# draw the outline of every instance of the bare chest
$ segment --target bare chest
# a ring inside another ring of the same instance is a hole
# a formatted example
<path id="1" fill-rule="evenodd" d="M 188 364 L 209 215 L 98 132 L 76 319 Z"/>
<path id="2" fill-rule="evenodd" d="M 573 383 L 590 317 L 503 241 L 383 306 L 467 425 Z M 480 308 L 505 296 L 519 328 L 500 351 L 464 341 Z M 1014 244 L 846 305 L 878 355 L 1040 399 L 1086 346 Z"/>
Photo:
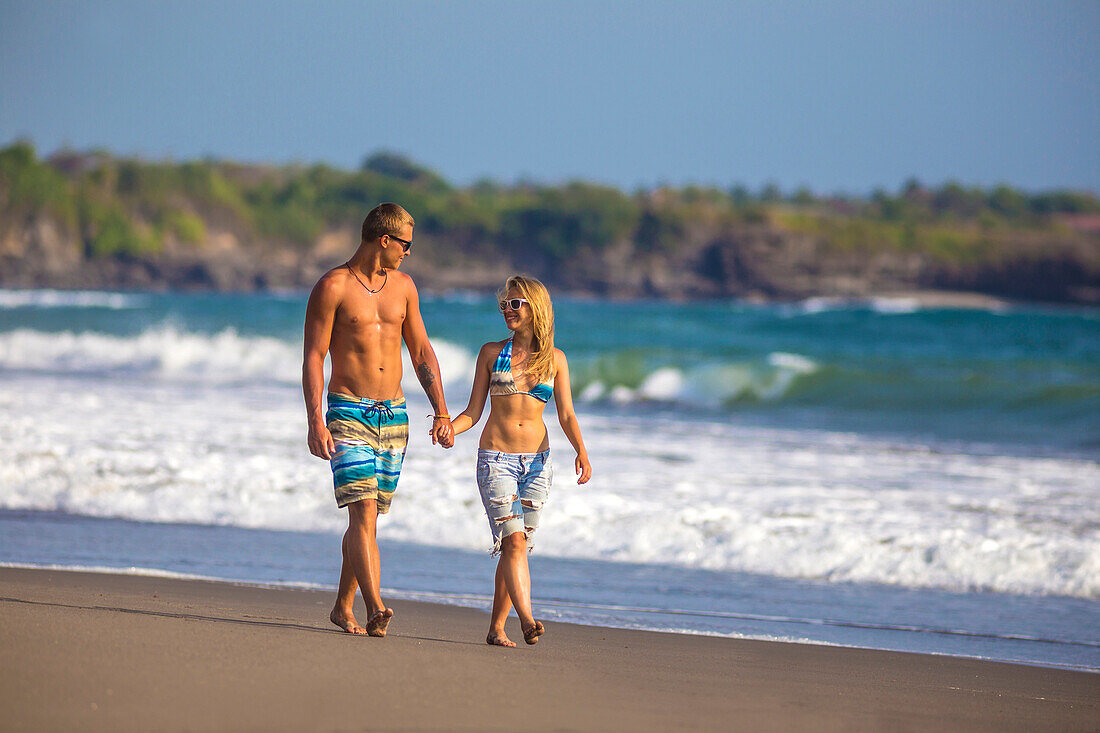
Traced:
<path id="1" fill-rule="evenodd" d="M 396 293 L 381 293 L 371 294 L 364 291 L 359 293 L 352 290 L 345 297 L 336 314 L 334 330 L 351 338 L 369 338 L 380 334 L 385 335 L 399 334 L 406 316 L 406 302 Z"/>

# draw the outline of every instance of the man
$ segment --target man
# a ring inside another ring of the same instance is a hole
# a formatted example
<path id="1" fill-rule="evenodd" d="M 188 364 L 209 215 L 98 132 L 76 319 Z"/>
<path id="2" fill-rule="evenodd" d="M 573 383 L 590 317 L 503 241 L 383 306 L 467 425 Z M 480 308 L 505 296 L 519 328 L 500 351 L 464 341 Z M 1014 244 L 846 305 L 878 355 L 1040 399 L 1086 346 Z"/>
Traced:
<path id="1" fill-rule="evenodd" d="M 348 508 L 349 525 L 342 542 L 343 559 L 337 599 L 329 619 L 348 633 L 384 637 L 393 614 L 380 597 L 380 561 L 376 539 L 377 514 L 388 513 L 400 471 L 408 436 L 408 421 L 402 389 L 401 339 L 405 341 L 418 377 L 434 409 L 432 441 L 451 448 L 454 434 L 445 403 L 437 359 L 426 334 L 419 307 L 418 293 L 411 278 L 397 270 L 412 248 L 414 220 L 401 206 L 385 202 L 371 211 L 363 222 L 361 242 L 351 260 L 325 274 L 310 292 L 305 321 L 303 384 L 308 420 L 308 445 L 312 454 L 331 461 L 337 505 Z M 356 587 L 361 589 L 367 608 L 367 627 L 359 626 L 353 614 Z M 326 352 L 331 356 L 327 412 L 322 409 L 323 368 Z"/>

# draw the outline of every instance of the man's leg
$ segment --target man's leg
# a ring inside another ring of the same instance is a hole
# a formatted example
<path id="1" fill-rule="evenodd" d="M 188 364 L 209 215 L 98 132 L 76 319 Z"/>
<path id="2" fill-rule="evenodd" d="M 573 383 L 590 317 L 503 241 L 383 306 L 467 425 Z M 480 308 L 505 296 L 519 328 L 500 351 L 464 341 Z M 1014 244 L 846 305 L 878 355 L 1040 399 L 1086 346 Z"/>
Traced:
<path id="1" fill-rule="evenodd" d="M 342 538 L 342 560 L 337 599 L 329 619 L 335 624 L 349 633 L 356 634 L 366 634 L 366 629 L 359 625 L 354 616 L 353 610 L 356 590 L 358 586 L 354 571 L 348 557 L 348 536 L 351 531 L 350 526 Z"/>
<path id="2" fill-rule="evenodd" d="M 354 578 L 363 596 L 367 610 L 367 634 L 374 636 L 385 636 L 388 623 L 393 614 L 392 610 L 385 607 L 380 594 L 380 558 L 376 539 L 377 517 L 377 505 L 375 499 L 365 499 L 348 505 L 349 517 L 349 526 L 345 535 L 346 547 L 346 557 Z"/>

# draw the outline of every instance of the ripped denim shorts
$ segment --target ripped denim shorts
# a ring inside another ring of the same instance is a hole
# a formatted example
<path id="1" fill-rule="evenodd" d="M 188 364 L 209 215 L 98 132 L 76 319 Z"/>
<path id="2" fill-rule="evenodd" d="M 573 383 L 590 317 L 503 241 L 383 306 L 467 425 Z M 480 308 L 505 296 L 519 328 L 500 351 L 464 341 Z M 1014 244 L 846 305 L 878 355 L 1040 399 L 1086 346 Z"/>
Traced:
<path id="1" fill-rule="evenodd" d="M 503 538 L 517 532 L 525 532 L 529 551 L 533 548 L 532 535 L 538 526 L 541 509 L 548 498 L 552 477 L 552 467 L 549 456 L 549 450 L 537 453 L 506 453 L 493 450 L 479 449 L 477 463 L 477 477 L 480 494 L 494 538 L 493 555 L 499 555 Z"/>

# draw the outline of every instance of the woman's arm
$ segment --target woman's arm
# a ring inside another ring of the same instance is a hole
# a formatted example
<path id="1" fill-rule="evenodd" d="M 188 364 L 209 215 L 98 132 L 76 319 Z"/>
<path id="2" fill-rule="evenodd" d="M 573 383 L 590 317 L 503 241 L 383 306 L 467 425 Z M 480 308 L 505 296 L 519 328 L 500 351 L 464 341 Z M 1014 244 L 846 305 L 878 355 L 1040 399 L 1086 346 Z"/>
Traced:
<path id="1" fill-rule="evenodd" d="M 468 405 L 460 414 L 453 419 L 452 424 L 456 435 L 468 430 L 478 423 L 482 414 L 487 396 L 490 376 L 490 365 L 500 351 L 500 345 L 491 342 L 482 346 L 476 362 L 474 378 Z"/>
<path id="2" fill-rule="evenodd" d="M 566 436 L 576 451 L 575 470 L 578 475 L 577 484 L 585 484 L 591 477 L 591 467 L 573 405 L 567 360 L 563 352 L 559 349 L 555 349 L 555 372 L 554 393 L 559 422 Z"/>

